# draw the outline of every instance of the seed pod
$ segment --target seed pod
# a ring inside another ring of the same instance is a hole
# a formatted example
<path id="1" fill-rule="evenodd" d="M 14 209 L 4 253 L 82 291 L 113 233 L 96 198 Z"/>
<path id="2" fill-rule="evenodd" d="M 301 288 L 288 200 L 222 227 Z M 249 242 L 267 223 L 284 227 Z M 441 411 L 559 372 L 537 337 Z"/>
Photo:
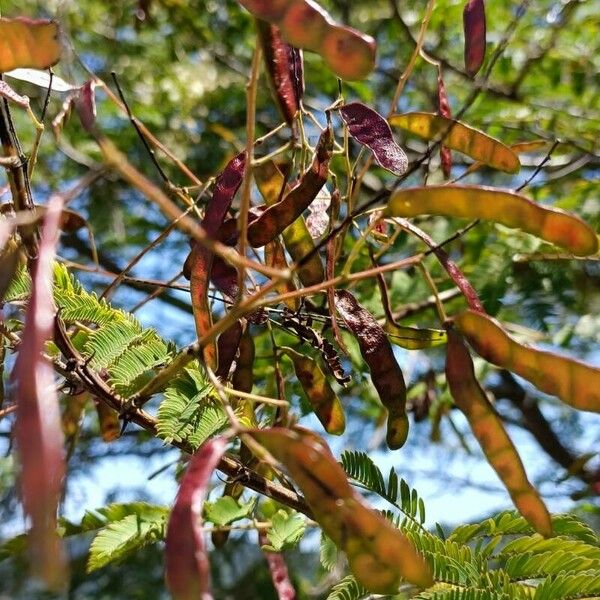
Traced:
<path id="1" fill-rule="evenodd" d="M 292 360 L 296 375 L 317 417 L 327 432 L 336 435 L 341 435 L 345 429 L 345 415 L 341 402 L 329 384 L 324 374 L 316 362 L 311 358 L 297 352 L 291 348 L 285 347 L 280 349 Z"/>
<path id="2" fill-rule="evenodd" d="M 592 228 L 578 217 L 557 209 L 540 205 L 512 191 L 483 186 L 453 185 L 443 185 L 412 188 L 404 188 L 393 193 L 386 209 L 387 216 L 412 217 L 429 214 L 470 219 L 479 219 L 495 221 L 507 227 L 520 229 L 547 241 L 562 247 L 577 256 L 588 256 L 598 252 L 598 237 Z"/>
<path id="3" fill-rule="evenodd" d="M 394 356 L 392 348 L 383 329 L 372 315 L 360 305 L 351 293 L 345 290 L 337 290 L 335 294 L 335 305 L 347 326 L 353 333 L 357 339 L 362 355 L 370 370 L 373 383 L 384 406 L 388 411 L 387 434 L 386 438 L 388 446 L 393 450 L 403 446 L 407 438 L 409 425 L 406 413 L 406 388 L 402 372 Z"/>
<path id="4" fill-rule="evenodd" d="M 446 118 L 451 119 L 452 115 L 448 97 L 442 77 L 441 69 L 438 74 L 438 111 L 441 116 Z M 440 155 L 442 171 L 446 179 L 450 178 L 452 165 L 452 157 L 450 148 L 440 144 Z"/>
<path id="5" fill-rule="evenodd" d="M 291 257 L 296 262 L 313 252 L 314 242 L 308 230 L 303 216 L 299 216 L 293 223 L 283 230 L 282 235 L 285 246 Z M 254 170 L 255 181 L 260 192 L 268 206 L 278 202 L 282 193 L 285 182 L 284 176 L 273 161 L 261 165 Z M 301 266 L 297 272 L 300 281 L 306 286 L 314 285 L 323 281 L 324 277 L 324 269 L 318 253 L 313 253 L 310 260 Z"/>
<path id="6" fill-rule="evenodd" d="M 254 381 L 253 374 L 253 366 L 255 354 L 255 345 L 252 337 L 247 327 L 240 340 L 238 357 L 236 361 L 236 367 L 232 376 L 232 384 L 235 389 L 244 392 L 251 393 Z"/>
<path id="7" fill-rule="evenodd" d="M 238 351 L 239 344 L 243 333 L 243 328 L 242 324 L 239 320 L 226 330 L 219 336 L 217 344 L 218 348 L 218 367 L 215 374 L 222 381 L 226 381 L 229 375 L 233 362 Z"/>
<path id="8" fill-rule="evenodd" d="M 101 436 L 104 442 L 110 442 L 119 438 L 120 436 L 121 425 L 119 421 L 118 414 L 105 403 L 98 399 L 94 398 L 94 402 L 97 413 Z"/>
<path id="9" fill-rule="evenodd" d="M 210 478 L 226 449 L 227 441 L 223 436 L 206 441 L 192 457 L 181 482 L 174 506 L 169 517 L 166 532 L 166 579 L 168 588 L 175 600 L 188 600 L 195 597 L 204 600 L 212 599 L 210 587 L 210 566 L 202 529 L 202 508 L 207 495 Z"/>
<path id="10" fill-rule="evenodd" d="M 280 31 L 277 27 L 259 19 L 257 25 L 267 73 L 270 81 L 273 93 L 279 108 L 286 122 L 291 125 L 294 121 L 294 117 L 300 108 L 300 104 L 304 90 L 302 51 L 291 46 L 282 39 Z"/>
<path id="11" fill-rule="evenodd" d="M 277 594 L 278 600 L 296 600 L 296 594 L 290 579 L 287 567 L 282 553 L 278 552 L 263 551 L 268 564 L 275 590 Z M 259 544 L 266 547 L 270 542 L 265 532 L 259 531 Z"/>
<path id="12" fill-rule="evenodd" d="M 340 107 L 340 115 L 348 127 L 349 134 L 360 143 L 372 151 L 376 162 L 381 166 L 396 175 L 401 176 L 408 168 L 408 158 L 402 149 L 394 140 L 391 129 L 388 123 L 378 112 L 359 102 L 353 102 Z"/>
<path id="13" fill-rule="evenodd" d="M 505 486 L 517 508 L 528 522 L 541 534 L 547 537 L 552 535 L 552 527 L 549 513 L 539 494 L 529 481 L 518 452 L 504 428 L 503 424 L 477 380 L 475 376 L 472 359 L 459 333 L 449 326 L 447 330 L 448 339 L 446 361 L 446 378 L 456 405 L 465 415 L 489 463 L 494 469 Z"/>
<path id="14" fill-rule="evenodd" d="M 507 369 L 529 381 L 540 390 L 548 394 L 557 396 L 564 402 L 577 409 L 594 412 L 600 412 L 600 369 L 579 361 L 549 352 L 535 349 L 519 343 L 505 332 L 499 322 L 489 316 L 468 311 L 457 316 L 455 320 L 456 326 L 480 356 L 499 367 Z"/>
<path id="15" fill-rule="evenodd" d="M 244 151 L 231 160 L 216 180 L 212 198 L 207 205 L 202 225 L 209 236 L 216 238 L 220 227 L 242 182 L 246 158 Z M 198 339 L 202 338 L 212 326 L 212 319 L 208 297 L 209 282 L 213 264 L 213 254 L 207 249 L 197 243 L 193 245 L 189 261 L 191 298 Z M 217 350 L 214 342 L 203 346 L 203 355 L 205 363 L 212 369 L 217 369 Z"/>
<path id="16" fill-rule="evenodd" d="M 485 58 L 486 42 L 486 21 L 484 0 L 468 0 L 464 8 L 463 13 L 464 39 L 465 43 L 464 56 L 465 68 L 467 72 L 471 77 L 475 76 L 481 67 Z"/>
<path id="17" fill-rule="evenodd" d="M 517 154 L 510 148 L 498 140 L 482 132 L 459 121 L 441 116 L 433 113 L 421 112 L 412 112 L 392 116 L 389 120 L 391 125 L 399 127 L 428 140 L 440 140 L 447 146 L 491 167 L 510 173 L 517 173 L 521 167 Z"/>
<path id="18" fill-rule="evenodd" d="M 251 435 L 279 461 L 283 463 L 301 490 L 317 521 L 325 532 L 340 549 L 346 553 L 351 570 L 358 581 L 372 592 L 383 594 L 396 594 L 401 581 L 407 581 L 421 588 L 427 588 L 433 583 L 430 571 L 422 556 L 418 554 L 407 538 L 379 513 L 369 508 L 349 484 L 346 475 L 331 453 L 324 440 L 312 432 L 299 428 L 292 430 L 280 428 L 254 430 Z"/>
<path id="19" fill-rule="evenodd" d="M 294 222 L 313 201 L 327 180 L 329 162 L 332 155 L 333 143 L 332 129 L 328 127 L 320 136 L 313 161 L 311 166 L 302 176 L 300 180 L 281 200 L 270 206 L 248 227 L 248 241 L 254 247 L 262 247 L 281 233 L 286 228 Z"/>
<path id="20" fill-rule="evenodd" d="M 59 61 L 61 53 L 61 45 L 59 39 L 59 30 L 57 22 L 43 19 L 37 20 L 21 17 L 12 19 L 6 18 L 0 18 L 0 72 L 4 73 L 19 68 L 33 68 L 43 70 L 47 69 Z"/>
<path id="21" fill-rule="evenodd" d="M 338 25 L 326 11 L 313 0 L 276 0 L 272 1 L 258 0 L 239 0 L 239 3 L 256 16 L 277 26 L 288 43 L 296 47 L 319 53 L 333 72 L 342 79 L 352 80 L 363 79 L 373 70 L 375 64 L 376 46 L 375 41 L 369 36 L 349 27 Z"/>

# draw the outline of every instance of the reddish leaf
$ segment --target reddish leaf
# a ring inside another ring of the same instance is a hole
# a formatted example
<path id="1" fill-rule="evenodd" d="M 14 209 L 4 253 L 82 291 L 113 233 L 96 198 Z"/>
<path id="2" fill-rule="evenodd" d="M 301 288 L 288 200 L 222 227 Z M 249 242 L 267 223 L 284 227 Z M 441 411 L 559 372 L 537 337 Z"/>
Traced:
<path id="1" fill-rule="evenodd" d="M 409 425 L 406 413 L 406 388 L 402 372 L 394 356 L 392 348 L 383 329 L 372 315 L 360 305 L 351 293 L 345 290 L 338 290 L 335 294 L 335 305 L 347 326 L 353 333 L 357 339 L 362 355 L 370 370 L 372 381 L 378 393 L 382 403 L 388 411 L 387 438 L 388 445 L 392 450 L 403 446 L 407 438 Z"/>
<path id="2" fill-rule="evenodd" d="M 212 600 L 210 589 L 210 568 L 202 530 L 202 511 L 210 478 L 225 451 L 228 442 L 223 436 L 208 441 L 193 455 L 181 482 L 174 506 L 168 521 L 166 537 L 166 579 L 169 589 L 175 600 Z"/>
<path id="3" fill-rule="evenodd" d="M 463 18 L 465 45 L 464 55 L 465 69 L 469 75 L 475 76 L 481 67 L 485 58 L 486 42 L 486 22 L 484 0 L 468 0 L 463 12 Z"/>
<path id="4" fill-rule="evenodd" d="M 45 343 L 52 339 L 55 313 L 52 291 L 53 265 L 61 215 L 62 203 L 59 197 L 53 197 L 48 206 L 39 247 L 39 252 L 32 276 L 32 291 L 26 315 L 23 335 L 14 369 L 17 403 L 16 438 L 21 466 L 21 493 L 24 509 L 32 522 L 28 538 L 34 572 L 52 587 L 61 586 L 66 574 L 60 541 L 56 531 L 56 515 L 60 498 L 65 468 L 60 414 L 52 367 L 43 354 Z"/>
<path id="5" fill-rule="evenodd" d="M 340 109 L 340 113 L 348 128 L 349 134 L 360 143 L 371 150 L 377 163 L 387 170 L 398 176 L 404 174 L 408 166 L 407 156 L 394 139 L 388 122 L 376 111 L 359 102 L 354 102 L 345 105 Z"/>
<path id="6" fill-rule="evenodd" d="M 279 600 L 295 600 L 296 594 L 289 577 L 287 566 L 281 553 L 268 552 L 264 552 L 267 561 L 276 593 Z M 264 532 L 259 532 L 259 542 L 261 546 L 265 546 L 269 545 L 269 540 Z"/>
<path id="7" fill-rule="evenodd" d="M 303 70 L 303 59 L 301 50 L 293 47 L 282 39 L 281 33 L 277 27 L 258 19 L 258 29 L 267 73 L 277 102 L 283 116 L 288 124 L 292 124 L 295 116 L 299 109 L 302 96 L 304 91 Z"/>
<path id="8" fill-rule="evenodd" d="M 216 238 L 220 227 L 230 207 L 235 194 L 242 182 L 246 159 L 244 151 L 231 160 L 216 180 L 212 197 L 207 205 L 202 225 L 209 236 Z M 213 264 L 213 254 L 202 246 L 196 243 L 192 248 L 190 259 L 190 286 L 194 316 L 198 338 L 202 338 L 212 326 L 212 318 L 208 298 L 208 287 Z M 213 343 L 203 346 L 203 356 L 207 365 L 214 370 L 217 366 L 216 345 Z"/>
<path id="9" fill-rule="evenodd" d="M 248 241 L 254 247 L 262 247 L 274 238 L 295 221 L 314 200 L 321 189 L 327 182 L 329 162 L 332 156 L 333 144 L 333 136 L 330 126 L 320 136 L 313 161 L 311 166 L 302 176 L 299 182 L 278 202 L 268 207 L 248 228 Z"/>

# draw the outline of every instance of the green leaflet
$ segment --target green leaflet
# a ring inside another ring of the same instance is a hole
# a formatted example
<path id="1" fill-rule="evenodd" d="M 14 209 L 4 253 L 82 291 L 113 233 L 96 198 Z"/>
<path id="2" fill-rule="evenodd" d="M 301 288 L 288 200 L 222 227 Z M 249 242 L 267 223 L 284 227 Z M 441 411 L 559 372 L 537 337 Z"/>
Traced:
<path id="1" fill-rule="evenodd" d="M 92 531 L 98 531 L 91 545 L 87 569 L 89 573 L 111 563 L 121 560 L 131 553 L 150 543 L 158 541 L 164 538 L 164 528 L 169 511 L 168 507 L 140 502 L 113 504 L 91 511 L 86 511 L 80 523 L 76 524 L 65 519 L 61 520 L 60 526 L 63 538 Z"/>
<path id="2" fill-rule="evenodd" d="M 252 500 L 246 503 L 241 503 L 230 496 L 223 496 L 214 502 L 205 502 L 204 507 L 204 516 L 206 520 L 211 522 L 218 526 L 222 526 L 227 525 L 238 520 L 246 518 L 250 516 L 255 506 L 256 502 Z"/>
<path id="3" fill-rule="evenodd" d="M 164 393 L 164 397 L 157 414 L 158 420 L 157 429 L 158 435 L 168 443 L 172 441 L 187 442 L 193 448 L 197 448 L 207 439 L 226 427 L 228 422 L 225 414 L 221 406 L 217 404 L 212 385 L 204 378 L 204 374 L 196 362 L 196 368 L 186 368 L 181 375 L 168 386 Z"/>
<path id="4" fill-rule="evenodd" d="M 359 600 L 370 594 L 368 592 L 364 587 L 359 584 L 353 576 L 349 575 L 344 578 L 338 583 L 334 585 L 330 593 L 327 597 L 327 600 Z"/>
<path id="5" fill-rule="evenodd" d="M 138 515 L 129 515 L 118 521 L 110 523 L 97 534 L 90 547 L 90 553 L 87 568 L 88 574 L 110 563 L 121 560 L 130 553 L 137 550 L 150 543 L 156 542 L 164 537 L 164 527 L 167 515 L 166 511 L 162 514 L 158 514 L 151 518 L 143 518 Z"/>
<path id="6" fill-rule="evenodd" d="M 152 374 L 157 367 L 169 361 L 174 355 L 174 347 L 161 339 L 152 328 L 143 328 L 137 319 L 127 312 L 113 307 L 103 299 L 99 299 L 95 293 L 88 292 L 74 279 L 65 266 L 60 263 L 55 263 L 54 272 L 54 298 L 62 320 L 67 324 L 82 323 L 94 330 L 90 333 L 80 331 L 76 332 L 72 339 L 73 344 L 90 363 L 95 370 L 106 369 L 110 383 L 116 391 L 124 395 L 132 394 L 139 389 Z M 31 283 L 26 269 L 20 269 L 7 290 L 6 301 L 24 300 L 28 297 Z"/>
<path id="7" fill-rule="evenodd" d="M 387 485 L 380 470 L 366 453 L 359 451 L 344 451 L 341 456 L 341 463 L 348 476 L 365 488 L 375 493 L 389 502 L 411 519 L 421 524 L 425 522 L 425 508 L 422 500 L 415 489 L 411 489 L 405 480 L 398 478 L 395 470 L 391 467 Z"/>
<path id="8" fill-rule="evenodd" d="M 304 534 L 306 527 L 306 521 L 304 516 L 297 513 L 288 513 L 282 510 L 278 510 L 273 516 L 271 522 L 271 527 L 267 532 L 267 536 L 272 545 L 263 548 L 271 552 L 277 552 L 297 546 Z"/>
<path id="9" fill-rule="evenodd" d="M 340 554 L 337 547 L 332 539 L 323 532 L 321 532 L 319 559 L 321 565 L 325 571 L 330 572 L 333 570 L 338 563 Z"/>
<path id="10" fill-rule="evenodd" d="M 450 538 L 459 543 L 466 543 L 481 537 L 500 536 L 520 534 L 532 534 L 533 530 L 530 524 L 517 512 L 512 510 L 502 512 L 495 516 L 475 524 L 461 525 L 454 530 Z M 591 545 L 598 545 L 599 541 L 595 532 L 585 523 L 570 514 L 552 515 L 552 528 L 557 535 L 574 538 Z"/>

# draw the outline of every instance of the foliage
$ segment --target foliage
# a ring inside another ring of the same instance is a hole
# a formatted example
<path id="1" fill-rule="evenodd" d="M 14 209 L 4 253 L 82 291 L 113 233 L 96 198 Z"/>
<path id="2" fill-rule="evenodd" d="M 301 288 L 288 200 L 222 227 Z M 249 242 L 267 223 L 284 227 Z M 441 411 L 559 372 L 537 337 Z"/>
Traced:
<path id="1" fill-rule="evenodd" d="M 122 4 L 3 2 L 0 23 L 0 172 L 0 440 L 12 460 L 0 462 L 0 505 L 7 516 L 0 531 L 0 596 L 35 598 L 64 591 L 70 597 L 165 597 L 160 556 L 166 564 L 166 586 L 175 597 L 268 597 L 294 586 L 298 598 L 414 598 L 436 600 L 600 598 L 599 513 L 549 514 L 550 490 L 566 509 L 600 493 L 596 439 L 600 406 L 597 388 L 598 214 L 597 16 L 588 2 L 507 3 L 445 0 L 415 2 L 306 0 L 199 2 L 156 0 Z M 484 496 L 479 523 L 459 524 L 450 501 L 445 524 L 426 520 L 427 478 L 464 497 L 463 488 L 490 489 L 479 468 L 468 483 L 455 478 L 467 453 L 495 469 L 504 495 L 519 510 L 491 514 L 492 496 Z M 74 519 L 78 485 L 115 457 L 139 460 L 150 476 L 143 490 L 134 490 L 124 469 L 117 489 L 99 508 Z M 159 479 L 180 486 L 172 509 L 168 509 Z M 62 569 L 59 546 L 69 544 L 71 576 Z M 56 530 L 55 513 L 62 485 L 66 491 Z M 52 66 L 55 74 L 38 71 L 8 69 Z M 267 551 L 274 587 L 258 546 Z M 149 558 L 147 582 L 137 576 Z M 88 417 L 93 402 L 101 423 Z M 114 434 L 101 436 L 107 418 Z M 435 472 L 423 467 L 438 456 Z M 137 589 L 123 591 L 130 576 Z"/>

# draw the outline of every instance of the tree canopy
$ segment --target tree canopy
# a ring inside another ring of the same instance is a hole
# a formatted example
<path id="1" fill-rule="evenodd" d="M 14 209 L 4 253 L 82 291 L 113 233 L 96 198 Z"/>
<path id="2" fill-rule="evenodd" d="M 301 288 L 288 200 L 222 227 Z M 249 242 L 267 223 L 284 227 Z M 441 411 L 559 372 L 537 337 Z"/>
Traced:
<path id="1" fill-rule="evenodd" d="M 598 10 L 592 1 L 488 2 L 481 0 L 231 1 L 27 2 L 0 4 L 0 307 L 0 507 L 0 592 L 14 598 L 413 598 L 443 600 L 600 598 L 599 510 L 600 476 L 599 259 Z M 460 504 L 475 505 L 468 523 L 457 512 Z M 439 498 L 448 508 L 427 513 Z"/>

